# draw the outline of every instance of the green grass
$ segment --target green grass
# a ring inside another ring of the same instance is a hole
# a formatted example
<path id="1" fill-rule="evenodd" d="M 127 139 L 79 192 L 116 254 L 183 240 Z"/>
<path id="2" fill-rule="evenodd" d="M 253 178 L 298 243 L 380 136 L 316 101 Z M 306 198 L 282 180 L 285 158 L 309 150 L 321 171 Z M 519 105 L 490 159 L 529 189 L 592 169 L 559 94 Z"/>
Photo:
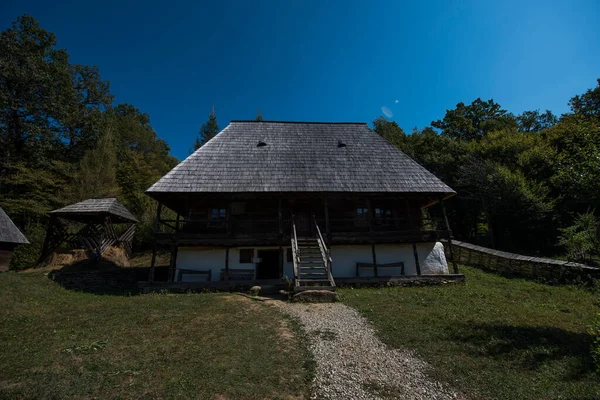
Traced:
<path id="1" fill-rule="evenodd" d="M 600 377 L 595 373 L 589 351 L 591 338 L 586 332 L 598 309 L 599 294 L 575 287 L 549 286 L 521 279 L 510 279 L 463 266 L 460 271 L 465 273 L 467 280 L 465 285 L 413 288 L 361 289 L 342 289 L 345 303 L 357 309 L 374 324 L 383 340 L 391 346 L 413 349 L 434 367 L 431 374 L 476 398 L 518 399 L 600 399 Z"/>
<path id="2" fill-rule="evenodd" d="M 40 273 L 11 273 L 0 274 L 0 398 L 14 399 L 23 398 L 196 398 L 236 399 L 295 398 L 306 397 L 313 370 L 309 354 L 302 342 L 297 340 L 297 326 L 271 306 L 234 295 L 202 294 L 119 296 L 97 295 L 66 290 Z"/>

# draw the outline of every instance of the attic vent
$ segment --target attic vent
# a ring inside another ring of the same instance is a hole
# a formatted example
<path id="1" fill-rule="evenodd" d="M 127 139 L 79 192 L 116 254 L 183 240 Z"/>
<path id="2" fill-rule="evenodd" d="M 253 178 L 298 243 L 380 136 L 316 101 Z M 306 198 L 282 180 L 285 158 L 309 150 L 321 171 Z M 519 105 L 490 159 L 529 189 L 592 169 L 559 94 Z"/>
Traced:
<path id="1" fill-rule="evenodd" d="M 338 144 L 337 147 L 339 148 L 348 146 L 340 140 L 338 140 Z"/>
<path id="2" fill-rule="evenodd" d="M 267 145 L 264 141 L 260 140 L 259 141 L 257 145 L 257 147 L 263 147 Z"/>

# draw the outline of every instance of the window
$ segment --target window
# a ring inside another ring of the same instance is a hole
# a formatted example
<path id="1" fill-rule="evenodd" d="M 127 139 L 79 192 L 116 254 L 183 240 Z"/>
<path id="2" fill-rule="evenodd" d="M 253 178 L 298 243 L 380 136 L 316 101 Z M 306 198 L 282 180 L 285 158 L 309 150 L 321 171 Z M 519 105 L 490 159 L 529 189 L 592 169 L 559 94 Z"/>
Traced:
<path id="1" fill-rule="evenodd" d="M 392 213 L 392 209 L 375 208 L 375 219 L 378 224 L 391 224 L 393 220 Z"/>
<path id="2" fill-rule="evenodd" d="M 368 208 L 364 207 L 359 207 L 357 208 L 356 209 L 356 226 L 368 226 L 369 212 Z"/>
<path id="3" fill-rule="evenodd" d="M 254 249 L 240 249 L 239 258 L 239 263 L 252 263 L 252 259 L 254 258 Z"/>
<path id="4" fill-rule="evenodd" d="M 227 219 L 227 210 L 223 208 L 215 208 L 211 209 L 210 219 L 213 221 L 223 221 Z"/>

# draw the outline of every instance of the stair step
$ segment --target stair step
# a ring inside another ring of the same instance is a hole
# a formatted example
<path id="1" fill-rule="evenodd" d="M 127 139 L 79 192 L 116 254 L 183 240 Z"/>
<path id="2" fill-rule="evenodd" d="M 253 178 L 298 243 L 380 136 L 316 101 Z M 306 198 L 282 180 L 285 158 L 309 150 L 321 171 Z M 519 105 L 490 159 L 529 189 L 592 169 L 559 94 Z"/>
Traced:
<path id="1" fill-rule="evenodd" d="M 315 266 L 323 268 L 325 268 L 323 262 L 315 262 L 301 261 L 297 264 L 301 267 L 304 266 Z"/>
<path id="2" fill-rule="evenodd" d="M 327 269 L 323 266 L 299 266 L 300 270 L 325 270 Z"/>

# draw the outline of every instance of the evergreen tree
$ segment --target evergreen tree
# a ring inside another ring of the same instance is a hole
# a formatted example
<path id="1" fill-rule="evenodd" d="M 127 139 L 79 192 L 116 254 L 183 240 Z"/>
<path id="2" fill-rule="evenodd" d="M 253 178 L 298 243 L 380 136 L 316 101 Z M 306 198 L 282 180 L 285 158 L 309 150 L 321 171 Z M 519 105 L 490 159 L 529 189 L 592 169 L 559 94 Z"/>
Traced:
<path id="1" fill-rule="evenodd" d="M 255 121 L 263 121 L 263 118 L 260 108 L 258 108 L 257 115 L 255 119 Z"/>
<path id="2" fill-rule="evenodd" d="M 194 146 L 194 150 L 197 150 L 205 144 L 211 139 L 219 132 L 219 128 L 213 105 L 213 108 L 209 116 L 208 121 L 203 124 L 200 129 L 198 137 L 195 141 Z"/>

